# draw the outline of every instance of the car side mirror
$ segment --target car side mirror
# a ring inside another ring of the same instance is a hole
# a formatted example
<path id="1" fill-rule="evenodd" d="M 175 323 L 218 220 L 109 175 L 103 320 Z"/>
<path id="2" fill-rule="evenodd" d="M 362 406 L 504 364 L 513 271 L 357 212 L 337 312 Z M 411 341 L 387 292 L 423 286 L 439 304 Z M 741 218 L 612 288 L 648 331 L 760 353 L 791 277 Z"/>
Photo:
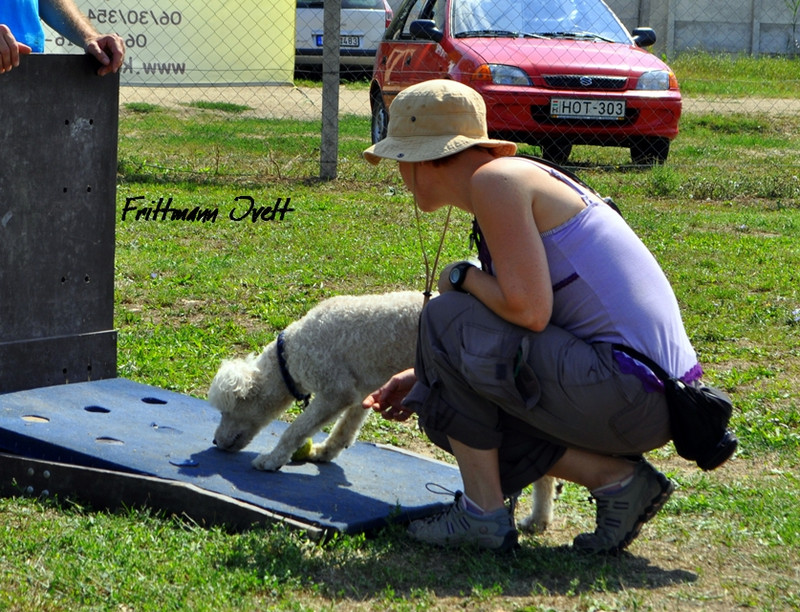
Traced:
<path id="1" fill-rule="evenodd" d="M 655 31 L 651 28 L 647 27 L 642 27 L 632 30 L 632 36 L 635 44 L 639 47 L 648 47 L 653 45 L 657 39 Z"/>
<path id="2" fill-rule="evenodd" d="M 435 22 L 432 20 L 415 20 L 410 24 L 409 31 L 414 39 L 428 40 L 439 43 L 443 39 L 444 35 L 442 31 L 437 28 Z"/>

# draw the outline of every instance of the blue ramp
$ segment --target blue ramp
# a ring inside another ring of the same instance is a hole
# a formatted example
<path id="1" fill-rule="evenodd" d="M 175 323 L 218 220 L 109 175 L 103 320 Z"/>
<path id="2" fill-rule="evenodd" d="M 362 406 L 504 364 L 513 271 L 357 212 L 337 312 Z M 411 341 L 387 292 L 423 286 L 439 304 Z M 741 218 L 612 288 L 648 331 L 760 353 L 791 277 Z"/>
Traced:
<path id="1" fill-rule="evenodd" d="M 454 491 L 463 487 L 456 467 L 391 447 L 361 442 L 342 452 L 332 464 L 291 463 L 274 473 L 256 471 L 250 464 L 259 451 L 272 448 L 288 424 L 278 421 L 270 425 L 242 452 L 231 454 L 216 450 L 212 442 L 220 414 L 205 401 L 119 378 L 24 390 L 0 395 L 0 453 L 96 469 L 100 480 L 105 470 L 180 482 L 225 498 L 256 506 L 276 515 L 327 531 L 357 533 L 375 530 L 390 521 L 406 521 L 436 513 L 452 500 L 426 491 L 425 483 L 434 482 Z M 3 481 L 12 475 L 0 472 Z"/>

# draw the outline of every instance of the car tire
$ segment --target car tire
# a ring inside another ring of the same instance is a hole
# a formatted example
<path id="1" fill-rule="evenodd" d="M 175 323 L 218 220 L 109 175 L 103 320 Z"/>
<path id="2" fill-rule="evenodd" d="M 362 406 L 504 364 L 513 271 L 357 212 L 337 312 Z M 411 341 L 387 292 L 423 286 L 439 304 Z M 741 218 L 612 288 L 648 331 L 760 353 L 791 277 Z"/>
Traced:
<path id="1" fill-rule="evenodd" d="M 389 119 L 388 112 L 384 103 L 382 95 L 379 93 L 372 98 L 371 138 L 372 144 L 375 144 L 385 138 L 387 134 L 388 123 Z"/>
<path id="2" fill-rule="evenodd" d="M 662 137 L 656 137 L 652 138 L 643 138 L 632 143 L 630 147 L 631 159 L 634 165 L 650 166 L 664 164 L 668 158 L 670 147 L 670 139 Z"/>
<path id="3" fill-rule="evenodd" d="M 572 144 L 564 138 L 551 138 L 541 141 L 540 146 L 542 153 L 542 158 L 558 165 L 563 165 L 567 163 L 572 150 Z"/>

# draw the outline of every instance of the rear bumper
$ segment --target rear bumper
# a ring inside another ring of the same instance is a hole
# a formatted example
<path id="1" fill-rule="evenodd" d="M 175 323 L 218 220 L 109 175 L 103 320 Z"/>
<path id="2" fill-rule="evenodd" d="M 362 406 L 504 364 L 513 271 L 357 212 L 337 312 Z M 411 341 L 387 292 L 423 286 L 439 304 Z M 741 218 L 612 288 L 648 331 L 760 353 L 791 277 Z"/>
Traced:
<path id="1" fill-rule="evenodd" d="M 340 49 L 340 64 L 347 65 L 354 65 L 370 67 L 373 66 L 376 53 L 376 49 Z M 322 56 L 324 52 L 319 48 L 302 49 L 296 49 L 295 60 L 295 65 L 321 65 L 323 60 Z"/>

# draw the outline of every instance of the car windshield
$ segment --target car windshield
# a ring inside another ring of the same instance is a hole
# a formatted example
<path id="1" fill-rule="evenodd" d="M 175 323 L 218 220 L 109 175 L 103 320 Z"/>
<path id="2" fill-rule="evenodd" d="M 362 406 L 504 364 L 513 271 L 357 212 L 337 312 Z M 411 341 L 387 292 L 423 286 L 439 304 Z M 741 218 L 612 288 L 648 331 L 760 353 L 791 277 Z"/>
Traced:
<path id="1" fill-rule="evenodd" d="M 474 37 L 576 38 L 602 40 L 630 44 L 630 38 L 624 27 L 602 0 L 452 0 L 452 35 L 459 38 Z"/>

